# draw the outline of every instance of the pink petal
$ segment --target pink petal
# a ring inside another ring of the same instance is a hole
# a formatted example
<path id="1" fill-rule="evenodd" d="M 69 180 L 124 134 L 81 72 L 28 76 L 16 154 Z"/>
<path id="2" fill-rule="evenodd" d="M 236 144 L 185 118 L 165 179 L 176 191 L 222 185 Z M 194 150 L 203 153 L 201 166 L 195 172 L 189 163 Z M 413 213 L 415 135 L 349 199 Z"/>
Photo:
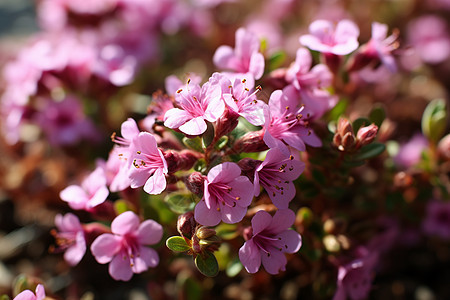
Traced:
<path id="1" fill-rule="evenodd" d="M 372 34 L 372 39 L 379 41 L 380 41 L 384 40 L 387 36 L 388 31 L 388 27 L 386 24 L 382 24 L 377 22 L 373 22 L 372 25 L 371 36 Z"/>
<path id="2" fill-rule="evenodd" d="M 358 38 L 360 32 L 359 29 L 355 23 L 349 20 L 342 20 L 337 24 L 335 32 L 335 39 L 338 44 L 340 44 L 347 43 L 349 39 L 350 40 L 356 41 L 356 49 L 358 46 L 357 38 Z"/>
<path id="3" fill-rule="evenodd" d="M 24 290 L 16 296 L 13 300 L 37 300 L 37 298 L 33 292 L 29 290 Z"/>
<path id="4" fill-rule="evenodd" d="M 121 238 L 108 233 L 106 233 L 97 237 L 92 244 L 90 248 L 92 253 L 99 264 L 104 264 L 110 262 L 116 254 L 120 251 L 121 245 Z"/>
<path id="5" fill-rule="evenodd" d="M 164 126 L 168 127 L 169 128 L 178 128 L 185 123 L 191 119 L 192 119 L 192 116 L 187 112 L 178 108 L 172 108 L 167 111 L 164 116 Z"/>
<path id="6" fill-rule="evenodd" d="M 155 267 L 159 262 L 159 257 L 157 253 L 154 249 L 143 246 L 139 246 L 139 256 L 135 257 L 133 260 L 133 265 L 131 268 L 132 272 L 137 274 L 146 271 L 150 267 Z"/>
<path id="7" fill-rule="evenodd" d="M 272 217 L 268 212 L 261 210 L 260 209 L 254 216 L 251 221 L 253 233 L 253 237 L 265 229 L 270 225 L 272 221 Z"/>
<path id="8" fill-rule="evenodd" d="M 239 258 L 241 262 L 245 268 L 249 273 L 255 273 L 258 271 L 261 264 L 261 256 L 259 248 L 255 245 L 252 239 L 251 239 L 247 241 L 246 241 L 243 246 L 239 249 Z"/>
<path id="9" fill-rule="evenodd" d="M 234 57 L 235 56 L 234 51 L 231 47 L 226 45 L 221 45 L 216 51 L 213 57 L 213 61 L 216 66 L 221 69 L 228 69 L 230 64 L 230 62 Z"/>
<path id="10" fill-rule="evenodd" d="M 241 169 L 236 163 L 226 162 L 212 168 L 208 173 L 208 174 L 207 178 L 209 183 L 225 182 L 227 183 L 231 181 L 235 178 L 241 175 Z"/>
<path id="11" fill-rule="evenodd" d="M 309 27 L 309 32 L 313 35 L 321 39 L 333 33 L 334 32 L 334 28 L 333 24 L 329 21 L 325 20 L 317 20 L 313 22 L 312 22 Z"/>
<path id="12" fill-rule="evenodd" d="M 300 248 L 302 244 L 302 239 L 300 235 L 296 231 L 292 230 L 285 230 L 277 235 L 277 237 L 281 238 L 281 242 L 284 243 L 283 252 L 289 253 L 293 253 L 297 252 Z"/>
<path id="13" fill-rule="evenodd" d="M 179 127 L 179 130 L 186 134 L 191 135 L 199 135 L 205 132 L 207 127 L 206 123 L 203 117 L 199 116 L 188 121 Z"/>
<path id="14" fill-rule="evenodd" d="M 94 171 L 89 174 L 89 176 L 84 179 L 82 183 L 82 187 L 91 197 L 100 187 L 105 186 L 107 181 L 106 176 L 104 169 L 100 166 L 98 166 Z"/>
<path id="15" fill-rule="evenodd" d="M 127 121 L 123 122 L 121 126 L 121 133 L 122 137 L 130 141 L 136 136 L 138 135 L 140 131 L 139 130 L 135 120 L 131 118 L 128 118 Z"/>
<path id="16" fill-rule="evenodd" d="M 249 179 L 245 176 L 237 176 L 233 181 L 229 182 L 230 187 L 232 187 L 232 190 L 230 194 L 234 197 L 239 197 L 240 199 L 236 201 L 237 205 L 243 207 L 248 207 L 251 203 L 253 199 L 254 191 L 254 189 L 249 187 L 252 187 L 252 184 Z"/>
<path id="17" fill-rule="evenodd" d="M 267 229 L 270 233 L 276 234 L 280 233 L 292 226 L 295 220 L 295 214 L 292 210 L 288 209 L 281 209 L 276 212 L 270 225 Z"/>
<path id="18" fill-rule="evenodd" d="M 277 274 L 281 271 L 285 271 L 285 267 L 287 263 L 287 260 L 284 253 L 275 248 L 272 249 L 274 250 L 270 252 L 270 256 L 264 253 L 261 256 L 262 263 L 265 269 L 268 273 L 273 275 Z"/>
<path id="19" fill-rule="evenodd" d="M 244 217 L 247 211 L 247 207 L 243 207 L 239 206 L 231 207 L 224 205 L 220 204 L 221 211 L 220 212 L 222 221 L 228 224 L 232 224 L 240 222 Z"/>
<path id="20" fill-rule="evenodd" d="M 80 186 L 76 185 L 70 185 L 60 192 L 60 198 L 64 201 L 68 202 L 70 207 L 77 210 L 84 209 L 85 207 L 86 202 L 88 201 L 86 193 Z"/>
<path id="21" fill-rule="evenodd" d="M 118 216 L 112 221 L 111 226 L 111 230 L 114 234 L 118 235 L 133 234 L 138 230 L 140 224 L 140 220 L 139 218 L 134 212 L 130 211 L 126 211 Z"/>
<path id="22" fill-rule="evenodd" d="M 225 110 L 225 103 L 221 98 L 221 94 L 217 97 L 210 99 L 208 106 L 204 114 L 204 118 L 208 121 L 210 122 L 214 122 L 219 118 L 220 118 Z"/>
<path id="23" fill-rule="evenodd" d="M 104 202 L 107 198 L 109 194 L 109 191 L 106 185 L 97 190 L 90 200 L 88 202 L 86 205 L 86 207 L 87 209 L 95 207 Z"/>
<path id="24" fill-rule="evenodd" d="M 119 280 L 126 281 L 130 280 L 133 275 L 133 273 L 130 265 L 130 261 L 128 257 L 124 258 L 119 254 L 114 257 L 109 265 L 109 272 L 112 278 L 116 279 L 114 280 Z"/>
<path id="25" fill-rule="evenodd" d="M 319 138 L 315 133 L 311 131 L 310 133 L 305 136 L 302 137 L 303 141 L 310 146 L 315 147 L 320 147 L 322 146 L 322 142 Z"/>
<path id="26" fill-rule="evenodd" d="M 82 259 L 86 251 L 86 244 L 85 237 L 83 232 L 78 232 L 76 235 L 76 243 L 72 246 L 68 248 L 64 254 L 64 258 L 66 261 L 70 266 L 74 266 L 78 264 Z"/>
<path id="27" fill-rule="evenodd" d="M 303 48 L 299 48 L 296 53 L 296 57 L 295 64 L 298 65 L 299 68 L 301 73 L 306 73 L 311 68 L 312 64 L 312 58 L 311 54 L 307 49 Z"/>
<path id="28" fill-rule="evenodd" d="M 153 220 L 146 220 L 140 224 L 137 233 L 137 238 L 140 244 L 147 245 L 152 245 L 158 243 L 161 239 L 163 234 L 163 230 L 161 225 Z"/>
<path id="29" fill-rule="evenodd" d="M 194 212 L 194 216 L 196 221 L 202 225 L 209 226 L 214 226 L 220 223 L 221 219 L 221 215 L 219 211 L 217 211 L 216 206 L 217 205 L 212 206 L 210 210 L 206 205 L 205 200 L 201 200 L 196 206 Z"/>
<path id="30" fill-rule="evenodd" d="M 295 197 L 296 191 L 295 186 L 292 181 L 288 181 L 286 184 L 286 182 L 282 182 L 278 184 L 279 188 L 283 188 L 283 194 L 279 193 L 276 193 L 268 192 L 269 196 L 272 201 L 273 204 L 279 209 L 287 209 L 289 205 L 289 202 Z"/>
<path id="31" fill-rule="evenodd" d="M 287 143 L 290 146 L 300 151 L 305 151 L 306 149 L 303 139 L 302 140 L 303 137 L 298 134 L 294 133 L 291 133 L 283 135 L 283 141 Z M 289 151 L 287 154 L 285 150 L 281 149 L 284 154 L 289 155 Z"/>
<path id="32" fill-rule="evenodd" d="M 36 295 L 36 300 L 43 300 L 46 296 L 44 286 L 42 284 L 38 284 L 35 291 Z"/>
<path id="33" fill-rule="evenodd" d="M 144 186 L 144 191 L 150 194 L 154 194 L 154 195 L 162 193 L 165 190 L 166 186 L 166 179 L 162 169 L 158 168 L 159 169 L 156 169 L 152 176 L 149 177 Z"/>
<path id="34" fill-rule="evenodd" d="M 265 63 L 264 56 L 260 53 L 253 53 L 251 56 L 249 67 L 249 72 L 253 74 L 255 79 L 256 80 L 257 80 L 261 78 L 264 72 Z"/>
<path id="35" fill-rule="evenodd" d="M 63 216 L 59 214 L 55 216 L 55 224 L 59 230 L 59 231 L 66 232 L 72 232 L 81 231 L 83 230 L 80 222 L 78 218 L 78 217 L 71 213 L 67 213 L 67 214 Z"/>

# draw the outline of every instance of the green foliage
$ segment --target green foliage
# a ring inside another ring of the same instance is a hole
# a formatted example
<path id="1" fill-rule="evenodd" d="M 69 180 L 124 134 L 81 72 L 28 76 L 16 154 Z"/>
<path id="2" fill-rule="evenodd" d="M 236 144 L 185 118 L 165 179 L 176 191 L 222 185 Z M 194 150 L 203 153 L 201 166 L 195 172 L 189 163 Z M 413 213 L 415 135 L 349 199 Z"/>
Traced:
<path id="1" fill-rule="evenodd" d="M 202 144 L 202 140 L 199 136 L 195 136 L 197 137 L 191 138 L 183 137 L 182 141 L 185 146 L 190 149 L 199 152 L 203 152 Z"/>
<path id="2" fill-rule="evenodd" d="M 172 236 L 166 240 L 166 246 L 171 250 L 177 252 L 185 252 L 191 249 L 191 247 L 189 246 L 184 238 L 180 236 Z"/>
<path id="3" fill-rule="evenodd" d="M 447 116 L 446 105 L 445 100 L 441 99 L 435 99 L 428 104 L 422 116 L 422 131 L 425 136 L 432 142 L 437 143 L 442 136 L 444 135 L 446 127 L 446 122 Z"/>
<path id="4" fill-rule="evenodd" d="M 356 119 L 352 124 L 353 130 L 355 134 L 356 134 L 361 127 L 364 127 L 369 125 L 373 123 L 368 119 L 363 117 Z"/>
<path id="5" fill-rule="evenodd" d="M 204 275 L 209 277 L 213 277 L 217 275 L 219 271 L 219 268 L 217 260 L 213 253 L 208 251 L 206 251 L 196 256 L 195 260 L 195 264 L 198 270 Z"/>
<path id="6" fill-rule="evenodd" d="M 276 51 L 278 52 L 274 52 L 269 58 L 269 70 L 273 70 L 278 68 L 282 66 L 286 59 L 286 53 L 283 51 Z"/>
<path id="7" fill-rule="evenodd" d="M 182 214 L 187 212 L 193 210 L 195 206 L 194 196 L 192 193 L 178 192 L 174 192 L 169 194 L 164 199 L 170 209 L 174 212 L 178 214 Z"/>
<path id="8" fill-rule="evenodd" d="M 385 151 L 386 147 L 384 144 L 380 143 L 372 143 L 362 147 L 359 152 L 354 158 L 356 161 L 370 159 L 381 154 L 381 153 Z"/>
<path id="9" fill-rule="evenodd" d="M 206 131 L 202 134 L 203 147 L 206 148 L 211 144 L 214 139 L 215 133 L 214 126 L 212 123 L 208 122 L 205 123 L 207 123 L 207 127 Z"/>
<path id="10" fill-rule="evenodd" d="M 379 127 L 380 127 L 386 116 L 384 108 L 380 105 L 378 105 L 373 108 L 369 115 L 369 120 L 373 123 Z"/>
<path id="11" fill-rule="evenodd" d="M 235 238 L 239 235 L 236 224 L 230 224 L 222 223 L 215 228 L 217 236 L 218 236 L 222 239 L 226 240 L 230 240 Z"/>

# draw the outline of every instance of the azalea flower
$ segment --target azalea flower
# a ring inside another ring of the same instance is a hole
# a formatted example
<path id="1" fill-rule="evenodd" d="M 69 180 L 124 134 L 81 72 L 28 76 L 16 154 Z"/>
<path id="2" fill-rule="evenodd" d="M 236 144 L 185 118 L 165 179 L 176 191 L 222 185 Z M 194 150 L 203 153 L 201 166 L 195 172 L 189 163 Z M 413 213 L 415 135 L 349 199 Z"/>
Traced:
<path id="1" fill-rule="evenodd" d="M 305 151 L 305 143 L 317 148 L 322 145 L 320 140 L 309 127 L 309 121 L 308 112 L 304 111 L 306 107 L 300 104 L 296 96 L 296 92 L 292 89 L 286 89 L 284 90 L 277 90 L 272 93 L 269 100 L 269 105 L 265 112 L 265 126 L 264 141 L 269 148 L 279 148 L 284 154 L 289 155 L 289 150 L 286 144 L 300 151 Z"/>
<path id="2" fill-rule="evenodd" d="M 235 49 L 233 49 L 229 46 L 223 45 L 218 48 L 215 53 L 213 59 L 215 65 L 220 68 L 234 71 L 238 73 L 251 73 L 256 81 L 261 78 L 264 72 L 264 56 L 259 52 L 260 46 L 260 42 L 257 36 L 244 28 L 239 28 L 236 32 L 236 42 Z"/>
<path id="3" fill-rule="evenodd" d="M 109 191 L 106 185 L 106 176 L 104 171 L 102 167 L 97 167 L 92 173 L 83 180 L 81 186 L 77 185 L 70 185 L 60 192 L 60 198 L 64 201 L 68 202 L 69 206 L 73 209 L 77 210 L 81 210 L 92 211 L 93 208 L 103 203 L 107 198 L 109 194 Z"/>
<path id="4" fill-rule="evenodd" d="M 162 226 L 153 220 L 147 220 L 141 223 L 138 216 L 130 210 L 121 214 L 114 219 L 111 225 L 111 229 L 112 233 L 105 233 L 96 238 L 91 246 L 91 251 L 97 261 L 101 264 L 109 263 L 109 274 L 116 280 L 129 281 L 134 273 L 141 273 L 145 271 L 150 267 L 155 267 L 159 262 L 159 256 L 155 250 L 145 246 L 156 244 L 161 240 L 163 233 Z"/>
<path id="5" fill-rule="evenodd" d="M 131 164 L 128 171 L 128 176 L 130 180 L 130 185 L 133 189 L 144 185 L 144 191 L 150 194 L 160 194 L 166 187 L 166 180 L 165 176 L 168 172 L 168 168 L 167 163 L 161 151 L 158 149 L 156 140 L 154 136 L 147 132 L 141 132 L 138 136 L 134 138 L 130 146 L 130 150 L 129 164 Z"/>
<path id="6" fill-rule="evenodd" d="M 241 170 L 237 164 L 229 162 L 225 162 L 212 168 L 204 181 L 204 195 L 202 199 L 195 207 L 195 218 L 198 223 L 207 226 L 214 226 L 220 223 L 221 220 L 226 223 L 236 223 L 242 220 L 247 211 L 247 207 L 250 205 L 253 198 L 253 192 L 250 181 L 246 176 L 241 176 Z"/>
<path id="7" fill-rule="evenodd" d="M 225 105 L 222 99 L 222 93 L 220 85 L 207 82 L 201 87 L 197 84 L 192 84 L 188 81 L 185 88 L 180 89 L 176 92 L 175 97 L 176 103 L 182 108 L 172 108 L 165 113 L 164 120 L 164 125 L 169 128 L 178 129 L 182 132 L 189 135 L 200 135 L 206 131 L 207 125 L 205 121 L 214 122 L 222 115 L 225 109 Z"/>
<path id="8" fill-rule="evenodd" d="M 260 186 L 264 187 L 275 206 L 280 209 L 288 208 L 289 203 L 294 197 L 296 193 L 295 187 L 292 181 L 298 178 L 305 168 L 305 163 L 295 160 L 293 156 L 287 156 L 278 149 L 274 148 L 269 150 L 264 161 L 256 168 L 254 175 L 254 195 L 257 196 L 260 194 Z"/>
<path id="9" fill-rule="evenodd" d="M 29 290 L 25 290 L 18 294 L 13 300 L 42 300 L 46 298 L 45 290 L 42 284 L 38 284 L 36 287 L 35 293 L 34 293 Z"/>
<path id="10" fill-rule="evenodd" d="M 277 274 L 281 271 L 285 271 L 287 260 L 284 253 L 295 253 L 300 249 L 302 242 L 301 236 L 293 230 L 289 229 L 293 224 L 295 220 L 295 216 L 294 212 L 288 209 L 285 209 L 277 211 L 273 217 L 265 211 L 261 210 L 256 213 L 251 222 L 251 232 L 250 237 L 239 250 L 239 258 L 246 270 L 250 273 L 256 273 L 262 264 L 267 272 L 271 274 Z"/>
<path id="11" fill-rule="evenodd" d="M 435 200 L 431 200 L 427 205 L 425 218 L 422 224 L 422 227 L 425 233 L 431 236 L 436 236 L 446 240 L 450 240 L 450 202 L 441 201 Z"/>
<path id="12" fill-rule="evenodd" d="M 341 20 L 335 26 L 332 22 L 325 20 L 317 20 L 310 24 L 309 29 L 310 34 L 304 35 L 300 37 L 300 43 L 308 48 L 324 53 L 331 53 L 337 55 L 346 55 L 357 49 L 359 45 L 358 41 L 359 29 L 355 23 L 349 20 Z"/>
<path id="13" fill-rule="evenodd" d="M 86 251 L 86 242 L 85 237 L 84 230 L 77 216 L 71 213 L 67 213 L 67 214 L 63 216 L 60 214 L 56 215 L 55 220 L 55 224 L 59 232 L 53 231 L 51 232 L 55 237 L 58 248 L 54 250 L 61 251 L 65 251 L 64 258 L 69 265 L 74 266 L 80 262 L 84 255 Z"/>

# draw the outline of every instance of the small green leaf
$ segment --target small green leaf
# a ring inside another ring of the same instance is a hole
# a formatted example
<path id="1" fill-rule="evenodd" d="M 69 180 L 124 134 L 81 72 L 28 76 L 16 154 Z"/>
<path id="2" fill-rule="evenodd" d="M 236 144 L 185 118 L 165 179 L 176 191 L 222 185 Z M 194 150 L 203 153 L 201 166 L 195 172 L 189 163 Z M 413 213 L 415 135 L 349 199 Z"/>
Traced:
<path id="1" fill-rule="evenodd" d="M 447 115 L 446 106 L 445 100 L 441 99 L 435 99 L 429 103 L 424 111 L 422 118 L 422 131 L 425 136 L 436 144 L 445 132 Z"/>
<path id="2" fill-rule="evenodd" d="M 344 114 L 348 106 L 349 101 L 348 100 L 344 98 L 345 99 L 342 99 L 336 104 L 332 110 L 328 112 L 328 120 L 331 121 L 335 121 L 337 122 L 340 116 Z"/>
<path id="3" fill-rule="evenodd" d="M 180 236 L 172 236 L 166 240 L 166 246 L 171 250 L 177 252 L 185 252 L 191 249 L 184 238 Z"/>
<path id="4" fill-rule="evenodd" d="M 222 223 L 214 229 L 216 230 L 216 235 L 225 240 L 228 240 L 236 238 L 239 235 L 236 224 L 230 224 Z"/>
<path id="5" fill-rule="evenodd" d="M 207 122 L 207 128 L 205 132 L 203 133 L 202 138 L 204 148 L 206 148 L 211 144 L 214 139 L 215 132 L 213 123 Z"/>
<path id="6" fill-rule="evenodd" d="M 240 273 L 240 272 L 243 268 L 243 266 L 239 259 L 236 256 L 234 259 L 229 262 L 227 266 L 226 271 L 227 276 L 232 277 L 234 277 Z"/>
<path id="7" fill-rule="evenodd" d="M 195 264 L 197 268 L 200 272 L 206 276 L 211 277 L 213 277 L 217 275 L 219 271 L 219 268 L 217 260 L 213 253 L 208 251 L 198 255 L 195 259 Z"/>
<path id="8" fill-rule="evenodd" d="M 360 154 L 359 152 L 354 158 L 357 162 L 359 160 L 364 160 L 372 158 L 380 154 L 385 151 L 385 145 L 380 143 L 373 143 L 362 147 L 360 150 Z"/>
<path id="9" fill-rule="evenodd" d="M 120 199 L 114 202 L 114 208 L 117 214 L 118 215 L 124 212 L 129 211 L 134 211 L 134 206 L 129 202 L 123 199 Z"/>
<path id="10" fill-rule="evenodd" d="M 272 70 L 279 68 L 284 62 L 286 58 L 286 53 L 282 51 L 277 51 L 270 56 L 269 61 L 269 69 Z"/>
<path id="11" fill-rule="evenodd" d="M 202 158 L 198 160 L 197 161 L 194 166 L 193 169 L 198 172 L 203 173 L 205 172 L 207 168 L 206 161 Z"/>
<path id="12" fill-rule="evenodd" d="M 176 213 L 181 214 L 185 213 L 185 212 L 193 210 L 195 206 L 195 202 L 193 194 L 189 193 L 178 192 L 174 192 L 169 194 L 165 197 L 165 201 L 168 205 L 171 210 Z"/>
<path id="13" fill-rule="evenodd" d="M 10 300 L 10 297 L 8 295 L 4 294 L 2 295 L 0 295 L 0 300 Z"/>
<path id="14" fill-rule="evenodd" d="M 380 105 L 379 106 L 375 106 L 372 110 L 369 115 L 369 120 L 373 123 L 379 127 L 380 127 L 386 116 L 384 108 Z"/>
<path id="15" fill-rule="evenodd" d="M 182 141 L 185 146 L 192 150 L 198 151 L 199 152 L 203 152 L 202 143 L 202 142 L 201 138 L 197 136 L 198 137 L 192 138 L 183 137 Z"/>
<path id="16" fill-rule="evenodd" d="M 352 124 L 353 130 L 355 134 L 356 134 L 361 127 L 367 126 L 373 123 L 368 119 L 366 118 L 357 118 Z"/>
<path id="17" fill-rule="evenodd" d="M 215 145 L 215 149 L 217 150 L 221 150 L 224 146 L 225 147 L 228 142 L 228 140 L 229 140 L 227 136 L 222 136 L 217 142 Z"/>

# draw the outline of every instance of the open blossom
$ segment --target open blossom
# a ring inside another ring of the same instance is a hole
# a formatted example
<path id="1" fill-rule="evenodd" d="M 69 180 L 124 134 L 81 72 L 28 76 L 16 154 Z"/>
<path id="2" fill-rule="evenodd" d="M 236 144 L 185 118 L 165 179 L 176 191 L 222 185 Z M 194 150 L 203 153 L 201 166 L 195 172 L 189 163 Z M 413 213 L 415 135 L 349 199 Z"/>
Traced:
<path id="1" fill-rule="evenodd" d="M 292 89 L 287 89 L 283 90 L 277 90 L 272 93 L 269 100 L 269 109 L 266 110 L 265 117 L 265 127 L 264 141 L 269 148 L 278 148 L 288 156 L 289 150 L 286 144 L 300 151 L 305 151 L 305 143 L 315 147 L 321 146 L 321 141 L 309 127 L 309 122 L 308 113 L 304 111 L 306 107 L 300 104 L 295 93 Z"/>
<path id="2" fill-rule="evenodd" d="M 260 186 L 264 187 L 275 206 L 280 209 L 288 208 L 289 203 L 294 197 L 296 193 L 295 186 L 292 181 L 298 178 L 305 168 L 305 164 L 301 161 L 295 160 L 293 156 L 287 156 L 275 147 L 274 149 L 269 150 L 264 161 L 256 168 L 254 175 L 254 195 L 257 196 L 260 194 Z"/>
<path id="3" fill-rule="evenodd" d="M 225 109 L 225 105 L 222 99 L 222 93 L 220 85 L 207 82 L 201 87 L 197 84 L 191 84 L 189 80 L 185 88 L 181 88 L 176 92 L 175 97 L 176 102 L 180 108 L 172 108 L 165 113 L 164 120 L 164 126 L 175 129 L 177 128 L 182 132 L 189 135 L 200 135 L 206 131 L 207 125 L 205 121 L 214 122 L 221 116 Z"/>
<path id="4" fill-rule="evenodd" d="M 69 206 L 73 209 L 78 210 L 82 210 L 91 211 L 95 207 L 99 205 L 105 201 L 109 194 L 109 191 L 106 185 L 106 176 L 102 167 L 97 167 L 92 173 L 83 180 L 81 186 L 77 185 L 70 185 L 60 192 L 60 198 L 64 201 L 68 202 Z"/>
<path id="5" fill-rule="evenodd" d="M 130 151 L 128 176 L 130 180 L 130 185 L 133 189 L 144 185 L 144 191 L 150 194 L 160 194 L 166 187 L 166 180 L 165 176 L 168 172 L 168 168 L 167 163 L 161 151 L 158 149 L 156 140 L 154 136 L 147 132 L 141 132 L 138 136 L 134 138 L 130 146 Z"/>
<path id="6" fill-rule="evenodd" d="M 134 78 L 138 64 L 136 57 L 127 53 L 120 45 L 112 44 L 103 47 L 99 53 L 98 57 L 93 66 L 93 73 L 117 86 L 123 86 L 132 82 Z"/>
<path id="7" fill-rule="evenodd" d="M 159 262 L 159 257 L 157 252 L 153 249 L 146 246 L 158 243 L 161 239 L 163 234 L 162 226 L 153 220 L 146 220 L 141 223 L 138 216 L 130 210 L 121 214 L 114 219 L 111 225 L 111 229 L 112 233 L 105 233 L 96 238 L 91 246 L 91 251 L 97 261 L 101 264 L 109 263 L 109 274 L 116 280 L 129 281 L 134 273 L 141 273 L 145 271 L 150 267 L 155 267 Z"/>
<path id="8" fill-rule="evenodd" d="M 450 240 L 450 202 L 441 201 L 435 200 L 431 200 L 427 205 L 426 216 L 422 224 L 423 231 L 427 234 L 431 236 L 436 236 L 446 240 Z"/>
<path id="9" fill-rule="evenodd" d="M 86 243 L 84 230 L 77 216 L 71 213 L 67 213 L 67 214 L 63 216 L 59 214 L 55 216 L 55 224 L 59 232 L 54 231 L 51 233 L 55 236 L 57 247 L 54 251 L 65 251 L 64 258 L 69 265 L 74 266 L 80 262 L 84 255 L 86 251 Z"/>
<path id="10" fill-rule="evenodd" d="M 346 300 L 344 299 L 359 300 L 366 299 L 370 291 L 372 283 L 374 270 L 378 261 L 378 252 L 370 252 L 362 248 L 360 257 L 344 265 L 339 266 L 337 282 L 337 289 L 333 298 L 333 300 Z"/>
<path id="11" fill-rule="evenodd" d="M 359 33 L 359 29 L 355 23 L 349 20 L 341 20 L 335 26 L 332 22 L 325 20 L 317 20 L 310 24 L 309 29 L 310 34 L 304 35 L 300 37 L 300 43 L 308 48 L 324 53 L 331 53 L 337 55 L 346 55 L 357 49 L 359 45 L 358 41 Z"/>
<path id="12" fill-rule="evenodd" d="M 264 56 L 259 52 L 260 46 L 260 42 L 257 36 L 244 28 L 239 28 L 236 32 L 236 42 L 235 49 L 233 49 L 229 46 L 223 45 L 218 48 L 215 53 L 213 59 L 215 65 L 220 68 L 234 71 L 238 73 L 251 73 L 256 81 L 261 78 L 264 72 Z"/>
<path id="13" fill-rule="evenodd" d="M 420 162 L 421 158 L 422 152 L 426 150 L 429 144 L 427 138 L 420 133 L 416 133 L 407 143 L 401 145 L 399 150 L 397 154 L 394 158 L 394 161 L 397 166 L 401 168 L 409 168 Z"/>
<path id="14" fill-rule="evenodd" d="M 242 220 L 247 211 L 247 207 L 250 205 L 253 198 L 253 192 L 250 181 L 246 176 L 241 176 L 241 170 L 237 164 L 229 162 L 225 162 L 212 168 L 204 181 L 204 195 L 202 199 L 195 207 L 195 218 L 198 223 L 208 226 L 214 226 L 222 221 L 226 223 L 236 223 Z"/>
<path id="15" fill-rule="evenodd" d="M 301 236 L 293 230 L 289 229 L 293 224 L 295 220 L 295 216 L 294 212 L 288 209 L 285 209 L 277 211 L 273 217 L 267 212 L 262 210 L 258 211 L 252 219 L 251 236 L 239 250 L 239 258 L 246 270 L 250 273 L 255 273 L 260 269 L 261 262 L 267 272 L 271 274 L 277 274 L 281 271 L 285 271 L 287 260 L 284 253 L 295 253 L 300 249 L 302 242 Z"/>
<path id="16" fill-rule="evenodd" d="M 43 285 L 42 284 L 38 284 L 36 287 L 35 293 L 29 290 L 25 290 L 18 294 L 13 300 L 42 300 L 46 298 L 45 290 Z"/>

